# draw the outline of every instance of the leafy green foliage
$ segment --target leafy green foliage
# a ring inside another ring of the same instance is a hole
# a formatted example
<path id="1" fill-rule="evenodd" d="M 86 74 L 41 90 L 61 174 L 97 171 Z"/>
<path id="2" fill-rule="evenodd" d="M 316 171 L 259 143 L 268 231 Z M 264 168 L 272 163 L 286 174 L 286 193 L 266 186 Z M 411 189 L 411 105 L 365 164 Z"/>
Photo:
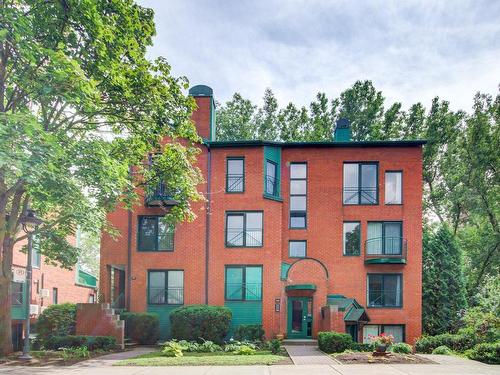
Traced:
<path id="1" fill-rule="evenodd" d="M 370 352 L 375 350 L 375 345 L 372 343 L 365 343 L 353 342 L 351 345 L 350 349 L 353 351 L 366 352 Z"/>
<path id="2" fill-rule="evenodd" d="M 235 328 L 234 333 L 234 339 L 240 341 L 257 341 L 262 340 L 265 333 L 263 328 L 261 324 L 243 324 L 245 325 L 240 325 Z"/>
<path id="3" fill-rule="evenodd" d="M 252 355 L 256 354 L 256 349 L 248 345 L 244 344 L 241 345 L 233 351 L 233 354 L 240 355 Z"/>
<path id="4" fill-rule="evenodd" d="M 455 334 L 451 334 L 447 333 L 434 336 L 424 336 L 418 339 L 415 345 L 416 351 L 422 353 L 431 353 L 436 348 L 440 346 L 446 346 L 457 352 L 462 352 L 466 350 L 471 348 L 479 342 L 479 338 L 473 335 L 467 333 Z"/>
<path id="5" fill-rule="evenodd" d="M 452 355 L 453 353 L 453 351 L 451 349 L 444 345 L 441 345 L 433 350 L 432 353 L 432 354 L 443 355 Z"/>
<path id="6" fill-rule="evenodd" d="M 280 353 L 281 349 L 281 341 L 277 339 L 272 339 L 274 340 L 270 340 L 269 345 L 270 349 L 273 354 L 277 354 Z"/>
<path id="7" fill-rule="evenodd" d="M 72 335 L 75 333 L 76 319 L 76 304 L 65 303 L 63 304 L 50 305 L 41 313 L 38 319 L 36 327 L 37 327 L 38 338 L 42 343 L 55 336 L 63 336 Z"/>
<path id="8" fill-rule="evenodd" d="M 319 349 L 326 353 L 339 353 L 351 348 L 353 344 L 352 338 L 349 334 L 333 332 L 318 332 L 318 343 Z"/>
<path id="9" fill-rule="evenodd" d="M 485 363 L 494 364 L 500 364 L 500 342 L 496 342 L 492 343 L 482 343 L 478 344 L 471 349 L 466 352 L 466 356 L 470 359 L 477 360 Z"/>
<path id="10" fill-rule="evenodd" d="M 162 351 L 163 354 L 170 357 L 182 357 L 183 355 L 183 350 L 187 350 L 187 347 L 182 345 L 180 342 L 172 341 L 168 341 L 170 342 L 165 343 L 163 348 Z"/>
<path id="11" fill-rule="evenodd" d="M 109 336 L 82 336 L 69 335 L 65 336 L 53 336 L 46 340 L 43 345 L 45 349 L 50 350 L 58 350 L 61 348 L 77 348 L 84 347 L 91 351 L 100 350 L 107 351 L 112 350 L 116 348 L 116 338 Z"/>
<path id="12" fill-rule="evenodd" d="M 181 340 L 198 341 L 202 339 L 212 341 L 219 344 L 223 342 L 228 333 L 232 315 L 231 311 L 227 308 L 220 306 L 196 305 L 187 305 L 175 309 L 170 313 L 171 330 L 171 334 L 173 338 Z"/>
<path id="13" fill-rule="evenodd" d="M 125 323 L 125 337 L 126 337 L 142 345 L 149 344 L 149 345 L 154 344 L 159 340 L 159 318 L 157 314 L 153 313 L 137 313 L 125 312 L 120 315 L 120 317 Z"/>
<path id="14" fill-rule="evenodd" d="M 461 254 L 451 233 L 445 225 L 441 225 L 436 231 L 426 227 L 423 243 L 423 331 L 429 334 L 437 334 L 450 331 L 456 331 L 459 325 L 462 311 L 466 308 L 465 284 L 461 266 Z"/>
<path id="15" fill-rule="evenodd" d="M 74 348 L 66 348 L 66 347 L 62 349 L 62 357 L 64 361 L 75 359 L 83 359 L 90 358 L 90 353 L 87 347 L 85 346 L 80 346 L 82 347 Z"/>
<path id="16" fill-rule="evenodd" d="M 396 343 L 391 345 L 390 350 L 391 352 L 405 354 L 411 354 L 412 352 L 412 346 L 408 344 L 404 343 Z"/>

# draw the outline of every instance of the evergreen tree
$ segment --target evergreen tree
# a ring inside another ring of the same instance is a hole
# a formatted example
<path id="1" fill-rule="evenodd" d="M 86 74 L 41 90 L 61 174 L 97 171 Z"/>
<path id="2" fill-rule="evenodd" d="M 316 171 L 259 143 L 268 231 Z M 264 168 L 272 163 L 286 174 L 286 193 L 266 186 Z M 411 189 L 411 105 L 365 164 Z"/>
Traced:
<path id="1" fill-rule="evenodd" d="M 307 122 L 308 122 L 308 115 L 307 110 L 304 106 L 299 109 L 292 103 L 289 103 L 286 108 L 280 110 L 278 116 L 278 128 L 280 132 L 280 140 L 287 142 L 296 141 L 300 141 L 304 140 L 304 134 Z"/>
<path id="2" fill-rule="evenodd" d="M 275 141 L 279 140 L 278 117 L 278 105 L 277 100 L 270 88 L 265 90 L 263 101 L 264 100 L 263 107 L 259 109 L 256 118 L 257 139 L 264 140 Z"/>
<path id="3" fill-rule="evenodd" d="M 248 140 L 255 139 L 257 134 L 255 120 L 256 106 L 249 100 L 242 97 L 239 93 L 235 93 L 230 101 L 227 102 L 223 105 L 218 104 L 216 122 L 217 120 L 217 140 Z"/>
<path id="4" fill-rule="evenodd" d="M 425 228 L 423 242 L 423 331 L 427 334 L 433 335 L 455 330 L 461 315 L 461 311 L 467 307 L 464 278 L 461 264 L 461 252 L 455 241 L 451 232 L 446 225 L 441 225 L 434 231 L 429 228 Z"/>

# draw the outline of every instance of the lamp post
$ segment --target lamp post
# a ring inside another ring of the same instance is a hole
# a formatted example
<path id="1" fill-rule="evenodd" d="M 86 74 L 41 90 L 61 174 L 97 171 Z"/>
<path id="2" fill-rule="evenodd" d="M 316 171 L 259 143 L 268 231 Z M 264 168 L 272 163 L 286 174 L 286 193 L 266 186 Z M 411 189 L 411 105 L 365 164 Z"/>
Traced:
<path id="1" fill-rule="evenodd" d="M 22 227 L 28 238 L 28 252 L 27 256 L 26 279 L 26 308 L 25 331 L 23 354 L 18 358 L 28 360 L 32 358 L 29 353 L 30 349 L 30 343 L 29 339 L 30 333 L 30 314 L 31 290 L 32 268 L 33 234 L 38 225 L 42 223 L 41 219 L 37 218 L 34 211 L 28 208 L 25 215 L 21 219 Z"/>

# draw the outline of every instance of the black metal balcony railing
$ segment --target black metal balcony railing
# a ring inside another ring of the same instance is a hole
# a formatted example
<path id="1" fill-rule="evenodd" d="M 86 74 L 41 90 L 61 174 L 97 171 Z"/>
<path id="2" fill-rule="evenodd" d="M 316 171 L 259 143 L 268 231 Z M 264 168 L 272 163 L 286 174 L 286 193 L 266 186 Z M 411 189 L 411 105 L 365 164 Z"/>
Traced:
<path id="1" fill-rule="evenodd" d="M 368 293 L 368 307 L 401 307 L 401 291 L 396 289 L 387 289 L 383 290 L 379 289 L 370 289 Z"/>
<path id="2" fill-rule="evenodd" d="M 265 193 L 272 196 L 277 196 L 278 194 L 278 179 L 272 176 L 266 174 L 265 179 Z"/>
<path id="3" fill-rule="evenodd" d="M 23 292 L 21 291 L 12 291 L 11 296 L 11 302 L 12 306 L 19 306 L 23 305 Z"/>
<path id="4" fill-rule="evenodd" d="M 174 196 L 173 192 L 168 190 L 164 182 L 160 182 L 154 190 L 147 194 L 146 199 L 146 203 L 150 206 L 173 205 L 179 203 L 172 197 Z"/>
<path id="5" fill-rule="evenodd" d="M 262 246 L 262 229 L 248 229 L 244 230 L 240 229 L 226 229 L 226 245 L 229 247 L 258 247 Z"/>
<path id="6" fill-rule="evenodd" d="M 344 204 L 350 204 L 354 205 L 359 204 L 378 204 L 378 187 L 363 187 L 355 186 L 351 187 L 347 186 L 344 186 L 343 191 L 343 200 Z"/>
<path id="7" fill-rule="evenodd" d="M 262 283 L 244 283 L 246 284 L 238 283 L 226 283 L 226 294 L 225 296 L 226 300 L 249 300 L 258 301 L 262 299 Z"/>
<path id="8" fill-rule="evenodd" d="M 159 287 L 150 287 L 149 290 L 149 304 L 183 304 L 183 300 L 184 288 L 182 287 L 173 287 L 169 288 Z"/>
<path id="9" fill-rule="evenodd" d="M 226 179 L 227 177 L 227 192 L 243 192 L 244 188 L 244 175 L 242 174 L 227 174 Z"/>
<path id="10" fill-rule="evenodd" d="M 384 259 L 388 259 L 387 263 L 406 263 L 407 251 L 407 240 L 401 237 L 375 237 L 377 238 L 372 238 L 365 241 L 365 262 L 380 263 L 376 260 Z"/>

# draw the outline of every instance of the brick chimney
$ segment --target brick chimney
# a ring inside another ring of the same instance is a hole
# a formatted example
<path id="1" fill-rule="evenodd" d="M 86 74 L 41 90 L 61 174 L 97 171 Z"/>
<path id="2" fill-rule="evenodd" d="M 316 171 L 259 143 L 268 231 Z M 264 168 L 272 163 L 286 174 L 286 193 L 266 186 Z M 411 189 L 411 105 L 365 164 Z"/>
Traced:
<path id="1" fill-rule="evenodd" d="M 192 119 L 195 123 L 198 134 L 205 140 L 213 141 L 216 139 L 215 114 L 215 104 L 213 96 L 213 90 L 209 86 L 203 85 L 197 85 L 189 88 L 189 95 L 195 99 L 198 108 L 192 113 Z"/>

